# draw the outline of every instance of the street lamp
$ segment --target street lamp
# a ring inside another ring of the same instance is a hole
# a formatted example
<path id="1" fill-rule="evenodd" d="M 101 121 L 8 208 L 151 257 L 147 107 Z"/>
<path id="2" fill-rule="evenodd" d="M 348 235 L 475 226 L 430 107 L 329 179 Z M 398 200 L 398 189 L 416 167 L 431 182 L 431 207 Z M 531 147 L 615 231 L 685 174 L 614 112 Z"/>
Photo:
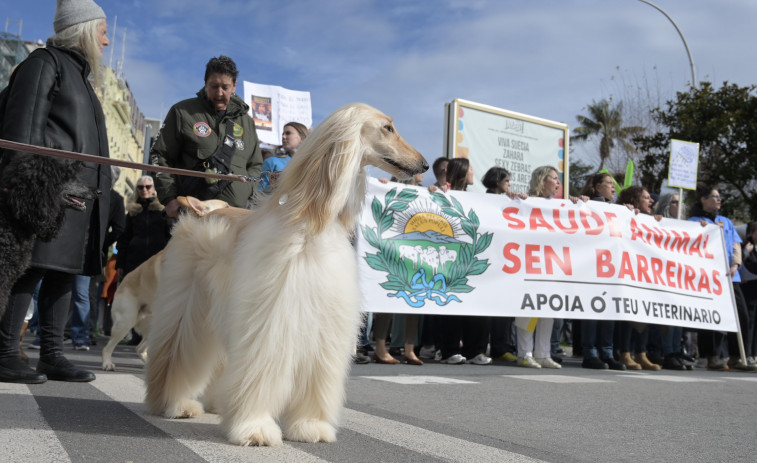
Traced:
<path id="1" fill-rule="evenodd" d="M 690 65 L 692 77 L 692 88 L 696 88 L 697 84 L 695 69 L 692 56 L 685 38 L 682 32 L 673 19 L 662 9 L 658 6 L 649 1 L 645 0 L 638 0 L 651 6 L 656 9 L 660 12 L 672 23 L 682 40 L 687 54 Z"/>

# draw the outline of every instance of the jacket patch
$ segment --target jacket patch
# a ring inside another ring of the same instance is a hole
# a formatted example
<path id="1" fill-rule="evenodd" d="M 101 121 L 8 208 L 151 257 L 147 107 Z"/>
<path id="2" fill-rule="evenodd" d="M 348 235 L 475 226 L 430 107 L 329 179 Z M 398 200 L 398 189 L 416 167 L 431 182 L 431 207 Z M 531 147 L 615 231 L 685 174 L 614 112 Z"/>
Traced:
<path id="1" fill-rule="evenodd" d="M 194 134 L 200 137 L 208 137 L 211 133 L 211 129 L 209 125 L 207 123 L 203 122 L 197 122 L 193 127 Z"/>
<path id="2" fill-rule="evenodd" d="M 243 151 L 245 147 L 244 143 L 242 139 L 237 138 L 235 141 L 234 140 L 237 150 L 242 151 Z"/>
<path id="3" fill-rule="evenodd" d="M 244 132 L 244 130 L 242 126 L 238 124 L 235 123 L 233 129 L 233 136 L 235 137 L 239 137 L 243 136 Z"/>

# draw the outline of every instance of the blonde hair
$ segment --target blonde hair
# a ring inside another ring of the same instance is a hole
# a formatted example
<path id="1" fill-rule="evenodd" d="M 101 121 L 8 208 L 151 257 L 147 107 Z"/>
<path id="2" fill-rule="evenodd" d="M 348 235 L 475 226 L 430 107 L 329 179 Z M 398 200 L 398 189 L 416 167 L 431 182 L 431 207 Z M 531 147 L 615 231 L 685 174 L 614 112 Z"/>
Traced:
<path id="1" fill-rule="evenodd" d="M 75 24 L 57 33 L 48 39 L 48 43 L 53 46 L 65 49 L 75 50 L 83 54 L 91 69 L 94 79 L 95 85 L 99 85 L 101 77 L 101 55 L 99 47 L 99 33 L 98 29 L 101 24 L 105 23 L 105 19 L 98 18 L 86 22 Z"/>
<path id="2" fill-rule="evenodd" d="M 549 175 L 549 174 L 553 172 L 559 176 L 557 169 L 552 166 L 546 165 L 535 168 L 532 174 L 529 186 L 529 195 L 541 197 L 545 197 L 545 181 Z"/>

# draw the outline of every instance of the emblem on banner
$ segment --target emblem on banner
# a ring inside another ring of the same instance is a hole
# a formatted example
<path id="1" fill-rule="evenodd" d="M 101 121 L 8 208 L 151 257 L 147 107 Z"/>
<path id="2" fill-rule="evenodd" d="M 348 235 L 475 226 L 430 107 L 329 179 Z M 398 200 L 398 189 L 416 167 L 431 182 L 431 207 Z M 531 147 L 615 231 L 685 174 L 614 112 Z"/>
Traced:
<path id="1" fill-rule="evenodd" d="M 461 204 L 454 198 L 438 193 L 432 194 L 432 202 L 419 203 L 417 190 L 406 188 L 399 192 L 394 188 L 388 192 L 382 200 L 374 196 L 371 208 L 376 227 L 362 226 L 364 239 L 379 252 L 363 256 L 368 265 L 375 270 L 387 273 L 387 281 L 380 285 L 389 292 L 387 296 L 403 299 L 410 307 L 421 307 L 430 301 L 442 307 L 454 301 L 462 302 L 456 294 L 468 293 L 476 289 L 468 283 L 468 277 L 484 273 L 489 266 L 488 259 L 475 258 L 491 245 L 492 233 L 478 234 L 479 219 L 472 209 L 466 214 Z"/>

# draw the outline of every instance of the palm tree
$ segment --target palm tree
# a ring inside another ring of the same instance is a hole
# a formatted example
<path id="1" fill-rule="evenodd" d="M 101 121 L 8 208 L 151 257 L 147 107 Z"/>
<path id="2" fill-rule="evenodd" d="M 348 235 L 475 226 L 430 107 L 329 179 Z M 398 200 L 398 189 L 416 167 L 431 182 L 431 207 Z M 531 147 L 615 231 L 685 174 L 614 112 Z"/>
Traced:
<path id="1" fill-rule="evenodd" d="M 587 140 L 595 136 L 600 138 L 599 152 L 600 158 L 599 171 L 603 168 L 605 161 L 610 158 L 611 150 L 618 143 L 626 150 L 633 152 L 634 148 L 629 139 L 635 135 L 641 134 L 644 128 L 636 126 L 623 127 L 623 102 L 611 107 L 609 100 L 603 99 L 598 102 L 594 101 L 586 107 L 590 116 L 578 115 L 577 120 L 580 125 L 574 129 L 572 140 L 578 142 Z"/>

